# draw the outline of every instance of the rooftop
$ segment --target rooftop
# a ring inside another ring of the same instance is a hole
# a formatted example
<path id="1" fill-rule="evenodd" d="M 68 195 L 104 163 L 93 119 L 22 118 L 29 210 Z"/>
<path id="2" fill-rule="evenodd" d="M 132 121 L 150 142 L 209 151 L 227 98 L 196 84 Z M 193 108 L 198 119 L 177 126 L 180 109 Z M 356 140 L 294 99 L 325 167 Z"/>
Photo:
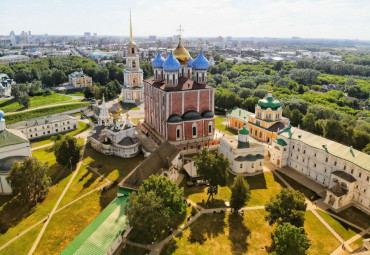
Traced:
<path id="1" fill-rule="evenodd" d="M 148 80 L 144 81 L 155 87 L 167 92 L 174 91 L 182 91 L 191 90 L 210 89 L 214 87 L 209 86 L 209 85 L 197 83 L 197 82 L 188 78 L 184 77 L 180 77 L 178 80 L 178 85 L 174 86 L 172 86 L 166 85 L 164 80 L 160 81 Z"/>
<path id="2" fill-rule="evenodd" d="M 67 115 L 59 115 L 57 116 L 48 116 L 31 119 L 24 121 L 18 122 L 14 124 L 9 125 L 8 128 L 13 129 L 17 129 L 42 125 L 56 122 L 63 121 L 74 120 L 75 118 L 71 116 Z"/>
<path id="3" fill-rule="evenodd" d="M 247 122 L 249 118 L 249 116 L 255 114 L 253 113 L 240 108 L 236 107 L 233 109 L 228 111 L 228 115 L 230 115 L 230 116 Z"/>
<path id="4" fill-rule="evenodd" d="M 341 178 L 351 183 L 356 181 L 356 177 L 355 179 L 351 174 L 345 173 L 347 172 L 337 170 L 337 171 L 332 172 L 332 174 Z"/>
<path id="5" fill-rule="evenodd" d="M 282 135 L 283 137 L 290 138 L 294 140 L 300 141 L 308 145 L 326 152 L 332 155 L 350 162 L 370 172 L 370 155 L 367 154 L 339 143 L 322 137 L 308 132 L 294 127 L 291 127 L 279 132 L 279 135 Z"/>
<path id="6" fill-rule="evenodd" d="M 265 146 L 256 141 L 253 137 L 249 137 L 249 146 L 243 147 L 242 148 L 238 147 L 239 142 L 237 136 L 225 136 L 221 138 L 223 140 L 232 147 L 233 150 L 237 149 L 254 148 L 260 148 L 264 150 Z"/>
<path id="7" fill-rule="evenodd" d="M 29 143 L 29 141 L 21 131 L 13 129 L 5 129 L 1 131 L 0 132 L 0 148 L 12 145 L 24 143 Z"/>
<path id="8" fill-rule="evenodd" d="M 125 230 L 128 225 L 127 218 L 125 214 L 125 208 L 128 196 L 131 192 L 131 190 L 120 188 L 118 192 L 120 196 L 115 198 L 69 245 L 66 249 L 61 252 L 62 255 L 81 254 L 98 255 L 105 254 L 119 235 Z"/>

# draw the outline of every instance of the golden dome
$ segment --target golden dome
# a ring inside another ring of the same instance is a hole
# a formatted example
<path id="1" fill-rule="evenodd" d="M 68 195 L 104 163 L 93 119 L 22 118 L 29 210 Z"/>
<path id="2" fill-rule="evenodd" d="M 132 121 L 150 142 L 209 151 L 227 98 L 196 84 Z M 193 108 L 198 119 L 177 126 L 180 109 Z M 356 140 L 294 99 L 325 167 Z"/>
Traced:
<path id="1" fill-rule="evenodd" d="M 182 44 L 181 37 L 179 39 L 179 43 L 177 47 L 173 52 L 174 57 L 179 61 L 181 65 L 182 65 L 186 64 L 191 57 L 189 53 L 184 47 Z"/>

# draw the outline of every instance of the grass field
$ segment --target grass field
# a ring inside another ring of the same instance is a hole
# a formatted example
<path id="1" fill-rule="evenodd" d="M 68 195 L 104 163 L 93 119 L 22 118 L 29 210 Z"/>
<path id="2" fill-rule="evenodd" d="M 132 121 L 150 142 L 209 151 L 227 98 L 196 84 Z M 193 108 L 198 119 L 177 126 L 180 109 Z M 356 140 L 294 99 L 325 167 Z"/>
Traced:
<path id="1" fill-rule="evenodd" d="M 30 97 L 30 108 L 33 108 L 48 105 L 60 103 L 68 101 L 72 99 L 71 97 L 65 95 L 53 94 L 52 95 L 42 96 L 38 96 Z M 0 103 L 0 109 L 4 111 L 5 113 L 23 110 L 23 107 L 18 104 L 14 99 L 9 99 L 5 100 L 1 100 Z"/>
<path id="2" fill-rule="evenodd" d="M 74 130 L 64 133 L 61 134 L 66 135 L 74 136 L 90 129 L 92 127 L 87 124 L 83 122 L 78 122 L 78 128 L 75 130 Z M 47 144 L 52 143 L 51 136 L 47 136 L 49 137 L 44 137 L 37 139 L 31 141 L 31 146 L 32 148 L 40 146 Z"/>
<path id="3" fill-rule="evenodd" d="M 361 231 L 350 226 L 332 217 L 323 211 L 319 210 L 316 211 L 320 214 L 320 215 L 336 232 L 345 240 L 347 240 L 354 236 Z"/>
<path id="4" fill-rule="evenodd" d="M 128 110 L 140 110 L 140 109 L 136 104 L 132 103 L 123 103 L 121 100 L 120 103 L 123 109 Z"/>
<path id="5" fill-rule="evenodd" d="M 119 157 L 113 156 L 107 156 L 93 150 L 89 144 L 87 144 L 83 161 L 85 164 L 93 168 L 98 169 L 98 172 L 104 176 L 108 179 L 112 181 L 118 180 L 119 181 L 121 180 L 142 161 L 144 160 L 142 153 L 133 158 L 128 159 L 124 159 Z"/>
<path id="6" fill-rule="evenodd" d="M 271 196 L 276 195 L 284 186 L 279 180 L 279 179 L 274 176 L 272 172 L 266 172 L 253 176 L 245 177 L 250 187 L 251 193 L 251 198 L 247 205 L 248 206 L 256 206 L 265 205 L 269 201 Z M 230 201 L 231 196 L 231 192 L 230 187 L 233 181 L 234 176 L 230 176 L 228 183 L 228 186 L 223 187 L 219 187 L 218 192 L 215 196 L 213 201 L 211 200 L 206 204 L 202 203 L 203 199 L 206 202 L 208 198 L 207 191 L 207 187 L 204 186 L 200 187 L 187 187 L 185 182 L 181 183 L 184 188 L 185 194 L 192 201 L 208 208 L 225 207 L 225 201 Z"/>
<path id="7" fill-rule="evenodd" d="M 6 118 L 6 124 L 10 124 L 25 120 L 44 116 L 60 113 L 88 106 L 91 104 L 87 103 L 80 103 L 76 102 L 76 103 L 67 104 L 58 106 L 53 106 L 45 108 L 32 110 L 24 112 L 21 112 L 7 115 L 3 118 Z"/>
<path id="8" fill-rule="evenodd" d="M 332 213 L 337 215 L 342 218 L 343 218 L 356 225 L 365 229 L 369 227 L 370 227 L 370 216 L 366 214 L 358 209 L 354 207 L 350 207 L 338 213 L 332 212 Z"/>
<path id="9" fill-rule="evenodd" d="M 358 249 L 363 246 L 363 240 L 366 239 L 370 238 L 370 234 L 368 234 L 363 237 L 361 237 L 350 244 L 350 246 L 354 251 Z"/>
<path id="10" fill-rule="evenodd" d="M 237 131 L 231 128 L 225 126 L 227 125 L 223 124 L 226 122 L 226 119 L 222 118 L 223 117 L 216 116 L 215 121 L 215 125 L 216 129 L 217 129 L 229 135 L 237 135 Z"/>
<path id="11" fill-rule="evenodd" d="M 316 255 L 318 254 L 323 255 L 327 255 L 334 251 L 340 244 L 339 242 L 321 222 L 317 218 L 311 211 L 307 211 L 305 215 L 305 223 L 304 227 L 310 241 L 311 245 L 307 252 L 307 255 Z"/>

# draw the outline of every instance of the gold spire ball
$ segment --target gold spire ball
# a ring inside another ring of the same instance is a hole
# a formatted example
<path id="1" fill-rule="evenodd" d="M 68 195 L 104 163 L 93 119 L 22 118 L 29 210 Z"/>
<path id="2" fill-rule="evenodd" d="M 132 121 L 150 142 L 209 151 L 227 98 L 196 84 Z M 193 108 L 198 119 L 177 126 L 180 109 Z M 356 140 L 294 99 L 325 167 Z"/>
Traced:
<path id="1" fill-rule="evenodd" d="M 173 52 L 174 57 L 179 61 L 181 65 L 182 65 L 186 64 L 191 57 L 189 53 L 185 48 L 182 43 L 181 37 L 181 33 L 183 30 L 181 26 L 181 24 L 179 30 L 180 33 L 179 38 L 179 42 L 177 47 Z"/>

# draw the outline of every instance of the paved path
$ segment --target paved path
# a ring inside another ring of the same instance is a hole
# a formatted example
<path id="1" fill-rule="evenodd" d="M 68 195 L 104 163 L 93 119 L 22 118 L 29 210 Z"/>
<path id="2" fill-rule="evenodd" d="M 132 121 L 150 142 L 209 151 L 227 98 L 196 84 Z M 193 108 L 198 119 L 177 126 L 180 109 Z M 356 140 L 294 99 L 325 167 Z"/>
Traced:
<path id="1" fill-rule="evenodd" d="M 33 254 L 39 243 L 47 227 L 49 222 L 53 215 L 56 211 L 61 201 L 64 197 L 67 191 L 71 185 L 73 181 L 77 175 L 81 166 L 85 148 L 86 144 L 86 138 L 84 141 L 84 146 L 82 151 L 82 155 L 80 159 L 72 176 L 67 184 L 64 189 L 62 193 L 50 213 L 48 218 L 43 226 L 42 230 L 41 230 L 36 239 L 28 254 L 31 255 Z"/>

